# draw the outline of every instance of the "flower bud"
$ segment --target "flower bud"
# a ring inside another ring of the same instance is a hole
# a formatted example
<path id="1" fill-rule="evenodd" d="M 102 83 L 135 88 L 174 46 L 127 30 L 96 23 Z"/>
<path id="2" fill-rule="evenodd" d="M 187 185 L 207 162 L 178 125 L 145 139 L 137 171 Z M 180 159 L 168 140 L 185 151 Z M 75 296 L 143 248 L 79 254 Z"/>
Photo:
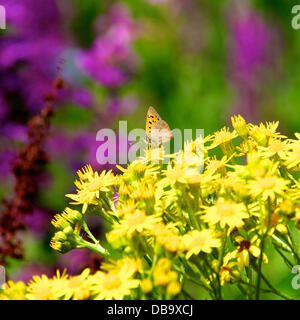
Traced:
<path id="1" fill-rule="evenodd" d="M 143 293 L 148 293 L 152 291 L 153 287 L 152 281 L 149 279 L 144 279 L 141 283 L 141 289 Z"/>
<path id="2" fill-rule="evenodd" d="M 244 139 L 246 139 L 248 135 L 248 131 L 247 124 L 244 118 L 240 115 L 236 116 L 232 116 L 231 119 L 233 128 L 235 129 L 239 136 L 240 136 Z"/>

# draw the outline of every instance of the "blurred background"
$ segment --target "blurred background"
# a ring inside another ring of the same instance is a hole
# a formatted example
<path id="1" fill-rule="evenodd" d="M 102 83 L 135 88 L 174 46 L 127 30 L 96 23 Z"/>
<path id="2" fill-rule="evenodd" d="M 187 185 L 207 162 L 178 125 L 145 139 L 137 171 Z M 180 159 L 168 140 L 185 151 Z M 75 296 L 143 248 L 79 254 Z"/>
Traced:
<path id="1" fill-rule="evenodd" d="M 287 0 L 213 0 L 137 0 L 133 1 L 91 0 L 1 0 L 0 4 L 5 7 L 7 28 L 0 32 L 0 202 L 6 204 L 15 194 L 16 172 L 12 168 L 20 150 L 30 143 L 27 133 L 29 121 L 41 111 L 49 99 L 53 89 L 53 81 L 58 77 L 62 77 L 66 85 L 59 92 L 47 136 L 38 144 L 48 156 L 47 163 L 39 172 L 31 210 L 22 216 L 24 223 L 21 227 L 15 226 L 11 237 L 16 237 L 22 252 L 18 254 L 5 244 L 5 234 L 8 221 L 15 218 L 5 214 L 8 205 L 1 206 L 0 221 L 2 256 L 10 279 L 28 281 L 32 275 L 44 273 L 52 275 L 57 268 L 66 268 L 70 274 L 76 274 L 87 266 L 96 269 L 101 261 L 87 250 L 76 250 L 59 256 L 48 244 L 53 233 L 50 222 L 54 214 L 62 212 L 67 204 L 64 194 L 75 191 L 73 183 L 76 171 L 89 162 L 97 170 L 110 169 L 96 162 L 96 151 L 100 143 L 96 141 L 96 132 L 103 127 L 118 130 L 118 120 L 128 120 L 128 130 L 135 128 L 144 128 L 147 108 L 152 104 L 172 128 L 204 129 L 207 136 L 230 122 L 230 115 L 239 113 L 248 121 L 256 122 L 279 120 L 281 132 L 290 136 L 299 129 L 300 95 L 300 30 L 293 29 L 291 23 L 294 16 L 291 12 L 296 2 Z M 270 277 L 286 292 L 295 295 L 290 286 L 292 276 L 285 266 L 279 263 L 277 270 L 270 270 Z M 101 225 L 97 221 L 92 222 L 95 233 L 101 233 Z M 234 297 L 239 298 L 238 293 L 233 292 Z"/>

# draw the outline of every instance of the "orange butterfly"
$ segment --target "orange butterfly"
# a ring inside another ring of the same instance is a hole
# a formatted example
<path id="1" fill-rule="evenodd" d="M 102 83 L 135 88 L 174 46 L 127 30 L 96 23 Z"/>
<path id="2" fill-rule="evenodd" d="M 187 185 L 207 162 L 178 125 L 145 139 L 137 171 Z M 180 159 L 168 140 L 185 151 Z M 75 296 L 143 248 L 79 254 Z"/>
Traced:
<path id="1" fill-rule="evenodd" d="M 172 133 L 167 123 L 163 120 L 161 118 L 157 112 L 153 107 L 149 107 L 147 114 L 146 125 L 146 130 L 148 143 L 148 147 L 150 145 L 158 146 L 163 143 L 170 141 L 173 138 Z"/>

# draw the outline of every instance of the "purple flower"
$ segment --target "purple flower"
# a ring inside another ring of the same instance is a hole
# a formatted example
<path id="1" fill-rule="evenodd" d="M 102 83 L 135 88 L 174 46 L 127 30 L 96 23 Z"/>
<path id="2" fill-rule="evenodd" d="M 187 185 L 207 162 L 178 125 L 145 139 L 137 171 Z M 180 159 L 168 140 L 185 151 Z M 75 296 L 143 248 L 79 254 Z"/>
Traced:
<path id="1" fill-rule="evenodd" d="M 93 98 L 91 94 L 88 90 L 77 88 L 79 89 L 74 89 L 73 93 L 72 94 L 72 100 L 79 105 L 85 107 L 91 107 Z"/>
<path id="2" fill-rule="evenodd" d="M 96 39 L 91 49 L 79 52 L 78 57 L 78 65 L 90 76 L 100 82 L 103 86 L 112 87 L 117 87 L 128 81 L 136 60 L 132 50 L 132 43 L 135 37 L 135 28 L 132 20 L 126 7 L 122 5 L 118 4 L 112 7 L 108 17 L 101 17 L 99 20 L 99 24 L 105 21 L 108 23 L 108 27 L 104 33 Z"/>
<path id="3" fill-rule="evenodd" d="M 231 33 L 229 50 L 230 64 L 230 78 L 236 90 L 237 100 L 234 108 L 233 113 L 239 113 L 246 117 L 248 121 L 254 121 L 260 110 L 259 102 L 263 87 L 262 84 L 266 82 L 274 73 L 276 62 L 278 55 L 278 45 L 275 31 L 263 18 L 260 14 L 242 2 L 234 1 L 235 6 L 231 7 L 230 16 L 230 29 Z"/>
<path id="4" fill-rule="evenodd" d="M 7 21 L 11 31 L 1 38 L 0 45 L 0 72 L 1 76 L 0 87 L 1 92 L 8 92 L 21 99 L 29 110 L 35 112 L 39 110 L 43 103 L 44 94 L 48 91 L 52 81 L 57 72 L 56 68 L 59 62 L 59 58 L 65 45 L 60 28 L 60 17 L 55 0 L 34 1 L 36 0 L 4 0 L 1 4 L 5 6 L 7 14 Z"/>
<path id="5" fill-rule="evenodd" d="M 248 82 L 255 80 L 254 78 L 258 71 L 260 66 L 268 63 L 269 54 L 268 47 L 271 36 L 271 32 L 258 14 L 250 11 L 244 16 L 235 18 L 232 27 L 234 45 L 232 49 L 232 58 L 234 70 L 238 77 L 242 80 Z"/>
<path id="6" fill-rule="evenodd" d="M 19 124 L 10 122 L 12 123 L 7 123 L 1 128 L 0 129 L 0 134 L 11 140 L 16 140 L 22 142 L 26 142 L 27 140 L 27 130 L 28 128 L 24 125 Z"/>
<path id="7" fill-rule="evenodd" d="M 24 220 L 25 224 L 29 227 L 27 228 L 34 233 L 39 236 L 43 236 L 48 229 L 50 225 L 51 219 L 51 215 L 45 210 L 36 207 L 31 215 L 26 215 L 24 216 Z"/>

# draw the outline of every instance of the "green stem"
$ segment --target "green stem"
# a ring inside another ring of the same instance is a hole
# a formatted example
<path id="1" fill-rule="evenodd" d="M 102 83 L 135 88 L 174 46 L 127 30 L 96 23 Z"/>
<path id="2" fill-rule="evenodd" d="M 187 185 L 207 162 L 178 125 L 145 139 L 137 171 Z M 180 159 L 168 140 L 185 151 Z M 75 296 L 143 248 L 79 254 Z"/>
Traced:
<path id="1" fill-rule="evenodd" d="M 91 232 L 88 227 L 87 223 L 84 221 L 83 220 L 82 226 L 83 230 L 87 233 L 91 240 L 93 240 L 94 243 L 98 245 L 99 244 L 99 240 L 96 239 Z"/>
<path id="2" fill-rule="evenodd" d="M 295 299 L 283 293 L 282 293 L 272 286 L 270 283 L 262 273 L 261 276 L 262 278 L 266 284 L 270 289 L 273 293 L 287 300 L 295 300 Z"/>
<path id="3" fill-rule="evenodd" d="M 274 245 L 274 247 L 277 252 L 283 259 L 290 269 L 291 268 L 295 265 L 294 264 L 290 262 L 288 258 L 284 255 L 276 245 Z"/>
<path id="4" fill-rule="evenodd" d="M 222 288 L 219 273 L 220 275 L 220 271 L 223 264 L 223 260 L 225 252 L 226 245 L 227 239 L 227 237 L 228 225 L 225 229 L 225 233 L 224 238 L 222 244 L 221 250 L 219 254 L 219 258 L 217 270 L 217 275 L 219 291 L 219 299 L 222 299 Z"/>
<path id="5" fill-rule="evenodd" d="M 85 239 L 80 239 L 78 242 L 77 248 L 84 248 L 84 247 L 88 248 L 94 252 L 106 257 L 110 256 L 109 255 L 109 254 L 105 248 L 104 248 L 99 244 L 90 243 L 90 242 L 83 240 Z"/>

